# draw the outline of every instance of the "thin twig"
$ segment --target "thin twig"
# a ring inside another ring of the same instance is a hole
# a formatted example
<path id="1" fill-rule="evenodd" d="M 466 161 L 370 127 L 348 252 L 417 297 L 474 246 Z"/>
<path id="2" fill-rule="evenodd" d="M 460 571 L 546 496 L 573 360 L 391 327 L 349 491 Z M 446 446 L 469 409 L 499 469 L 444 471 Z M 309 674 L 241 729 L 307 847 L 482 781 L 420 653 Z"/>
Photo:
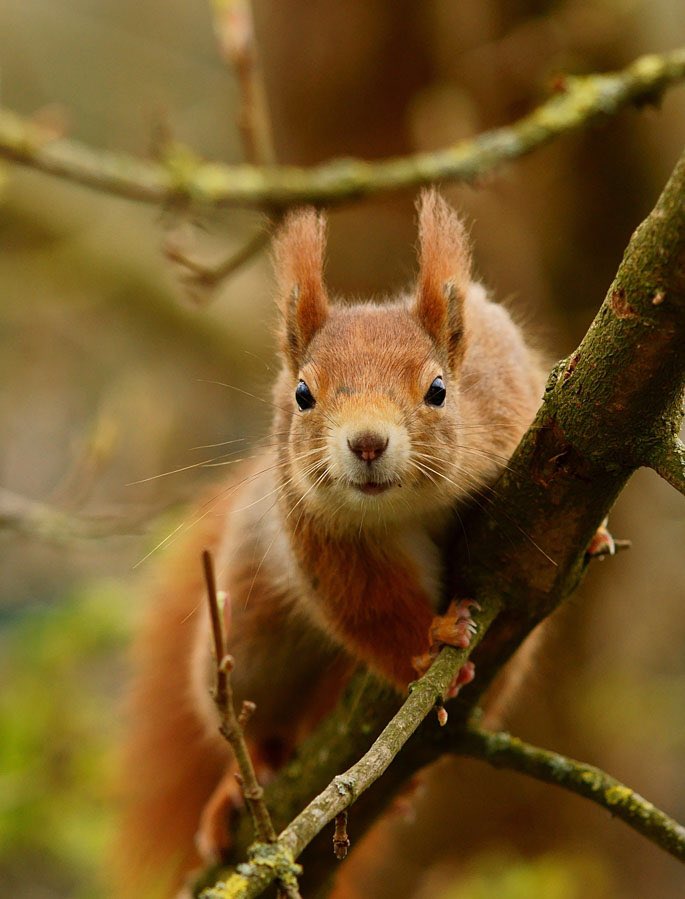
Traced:
<path id="1" fill-rule="evenodd" d="M 596 767 L 526 743 L 506 733 L 496 733 L 478 729 L 470 729 L 456 742 L 455 754 L 482 759 L 499 768 L 509 768 L 571 791 L 591 800 L 606 809 L 648 839 L 680 860 L 685 862 L 685 828 L 630 788 Z"/>
<path id="2" fill-rule="evenodd" d="M 685 496 L 685 444 L 677 438 L 671 441 L 663 443 L 653 454 L 648 464 L 659 475 L 676 490 Z"/>
<path id="3" fill-rule="evenodd" d="M 211 0 L 214 16 L 214 27 L 222 57 L 231 65 L 238 82 L 240 102 L 237 118 L 246 161 L 255 166 L 271 166 L 275 160 L 271 128 L 260 64 L 250 0 Z M 167 257 L 184 269 L 182 278 L 193 300 L 206 302 L 210 291 L 261 252 L 268 244 L 281 218 L 277 212 L 272 212 L 262 226 L 243 242 L 237 251 L 229 254 L 217 264 L 210 265 L 197 259 L 172 236 L 165 241 L 164 252 Z"/>
<path id="4" fill-rule="evenodd" d="M 153 519 L 161 514 L 160 509 L 153 512 L 147 509 L 133 516 L 129 511 L 125 514 L 97 515 L 78 515 L 72 512 L 66 512 L 55 506 L 31 499 L 0 486 L 0 530 L 7 529 L 34 539 L 39 539 L 62 546 L 77 540 L 87 540 L 144 533 Z"/>
<path id="5" fill-rule="evenodd" d="M 269 244 L 274 230 L 280 220 L 279 216 L 272 216 L 242 244 L 237 250 L 215 265 L 210 265 L 199 260 L 180 246 L 176 238 L 171 234 L 164 243 L 164 252 L 168 259 L 182 266 L 185 270 L 183 278 L 192 287 L 212 288 L 234 273 L 258 254 Z"/>
<path id="6" fill-rule="evenodd" d="M 52 138 L 45 130 L 8 110 L 0 111 L 0 157 L 89 187 L 139 201 L 162 204 L 184 201 L 216 206 L 247 206 L 270 211 L 304 203 L 338 203 L 374 194 L 443 181 L 471 181 L 510 160 L 518 158 L 563 134 L 584 127 L 599 118 L 607 118 L 626 106 L 656 100 L 667 87 L 685 78 L 685 48 L 664 54 L 643 56 L 620 72 L 566 78 L 562 90 L 512 125 L 488 131 L 439 151 L 370 162 L 359 160 L 337 160 L 315 167 L 223 165 L 200 160 L 191 152 L 178 149 L 160 163 L 93 148 L 79 141 Z"/>
<path id="7" fill-rule="evenodd" d="M 203 567 L 210 613 L 216 666 L 216 674 L 214 700 L 221 719 L 220 730 L 232 748 L 240 773 L 240 785 L 254 824 L 256 839 L 261 842 L 273 843 L 276 839 L 276 834 L 269 812 L 263 799 L 263 789 L 257 779 L 241 725 L 235 712 L 230 675 L 233 663 L 232 657 L 227 652 L 221 611 L 219 603 L 211 553 L 206 549 L 202 555 Z"/>
<path id="8" fill-rule="evenodd" d="M 237 78 L 240 95 L 240 107 L 238 115 L 238 124 L 241 134 L 246 161 L 255 165 L 269 165 L 274 163 L 275 159 L 271 128 L 255 33 L 251 0 L 211 0 L 214 16 L 214 27 L 222 56 L 231 66 Z"/>

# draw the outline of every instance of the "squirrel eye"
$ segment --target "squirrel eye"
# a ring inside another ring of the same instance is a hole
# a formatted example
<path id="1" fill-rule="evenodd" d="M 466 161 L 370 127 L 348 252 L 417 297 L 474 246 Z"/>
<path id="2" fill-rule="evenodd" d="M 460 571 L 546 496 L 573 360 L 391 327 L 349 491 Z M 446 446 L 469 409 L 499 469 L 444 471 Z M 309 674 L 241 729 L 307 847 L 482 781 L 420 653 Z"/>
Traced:
<path id="1" fill-rule="evenodd" d="M 316 404 L 316 401 L 307 385 L 304 381 L 300 380 L 296 388 L 295 397 L 299 409 L 303 411 L 310 409 Z"/>
<path id="2" fill-rule="evenodd" d="M 440 407 L 444 405 L 446 397 L 446 388 L 443 380 L 441 377 L 437 377 L 433 381 L 424 397 L 425 404 Z"/>

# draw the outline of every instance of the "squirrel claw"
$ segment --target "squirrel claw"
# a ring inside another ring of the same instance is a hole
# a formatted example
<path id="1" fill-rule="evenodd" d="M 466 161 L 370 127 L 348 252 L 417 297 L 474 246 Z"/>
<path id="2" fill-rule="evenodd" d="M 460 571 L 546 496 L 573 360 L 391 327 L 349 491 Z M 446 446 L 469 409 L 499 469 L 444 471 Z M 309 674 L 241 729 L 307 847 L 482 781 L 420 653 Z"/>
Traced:
<path id="1" fill-rule="evenodd" d="M 430 651 L 436 654 L 443 645 L 447 645 L 463 649 L 470 645 L 471 639 L 477 630 L 477 626 L 471 617 L 471 608 L 480 609 L 480 605 L 474 600 L 465 599 L 452 601 L 445 615 L 435 617 L 432 622 L 429 631 Z"/>
<path id="2" fill-rule="evenodd" d="M 456 674 L 445 692 L 444 697 L 445 701 L 456 697 L 461 687 L 471 682 L 475 677 L 475 664 L 469 660 L 462 666 Z M 420 678 L 429 669 L 437 654 L 427 653 L 420 656 L 417 656 L 412 659 L 412 664 Z"/>
<path id="3" fill-rule="evenodd" d="M 480 605 L 475 600 L 469 599 L 452 601 L 446 613 L 433 619 L 429 629 L 429 652 L 412 658 L 412 665 L 420 676 L 426 672 L 443 646 L 448 645 L 460 649 L 469 648 L 473 636 L 477 631 L 477 624 L 471 619 L 471 608 L 481 609 Z"/>
<path id="4" fill-rule="evenodd" d="M 412 659 L 412 664 L 420 677 L 426 672 L 443 646 L 447 645 L 462 649 L 468 648 L 474 635 L 477 631 L 477 624 L 471 617 L 471 608 L 481 609 L 480 605 L 474 600 L 467 599 L 452 601 L 445 615 L 434 617 L 429 630 L 430 651 Z M 459 670 L 445 692 L 444 700 L 452 699 L 457 695 L 461 687 L 471 682 L 475 676 L 475 664 L 468 660 Z"/>

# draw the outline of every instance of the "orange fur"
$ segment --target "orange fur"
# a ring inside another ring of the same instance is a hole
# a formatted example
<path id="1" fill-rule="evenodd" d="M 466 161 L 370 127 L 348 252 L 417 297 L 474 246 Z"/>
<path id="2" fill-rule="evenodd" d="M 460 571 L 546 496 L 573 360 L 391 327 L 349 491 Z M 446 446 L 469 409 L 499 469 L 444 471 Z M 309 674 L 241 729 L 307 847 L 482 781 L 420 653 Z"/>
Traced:
<path id="1" fill-rule="evenodd" d="M 167 868 L 161 896 L 169 895 L 196 860 L 192 839 L 199 826 L 204 855 L 225 851 L 235 795 L 230 786 L 231 758 L 216 734 L 216 718 L 208 694 L 211 665 L 209 632 L 200 573 L 200 549 L 214 547 L 219 585 L 231 596 L 229 644 L 236 663 L 233 678 L 236 700 L 255 700 L 257 709 L 247 735 L 264 772 L 276 768 L 333 704 L 353 665 L 360 660 L 402 690 L 413 676 L 411 659 L 429 650 L 429 628 L 442 603 L 442 537 L 455 505 L 495 479 L 535 413 L 542 389 L 541 374 L 516 325 L 470 278 L 470 254 L 463 226 L 437 192 L 427 192 L 420 206 L 420 271 L 416 289 L 385 304 L 330 305 L 323 277 L 325 221 L 310 209 L 289 216 L 275 246 L 283 367 L 274 390 L 276 413 L 271 447 L 226 488 L 177 562 L 142 635 L 126 769 L 129 797 L 120 856 L 128 870 L 122 895 L 142 895 L 153 881 L 145 872 Z M 446 390 L 445 404 L 428 401 L 429 389 L 438 377 Z"/>
<path id="2" fill-rule="evenodd" d="M 279 308 L 285 322 L 287 338 L 281 345 L 282 351 L 293 367 L 297 368 L 297 360 L 301 358 L 314 334 L 322 327 L 327 316 L 328 300 L 323 281 L 323 266 L 325 243 L 325 222 L 322 215 L 310 208 L 296 213 L 291 213 L 274 241 L 273 255 L 278 284 L 278 296 Z"/>
<path id="3" fill-rule="evenodd" d="M 202 576 L 197 560 L 204 546 L 214 550 L 219 540 L 215 519 L 209 516 L 194 530 L 190 541 L 176 558 L 158 592 L 158 601 L 151 609 L 137 639 L 135 658 L 137 675 L 127 709 L 131 725 L 122 765 L 124 773 L 120 790 L 125 804 L 114 861 L 114 877 L 118 896 L 169 897 L 180 884 L 185 873 L 201 861 L 194 848 L 194 838 L 202 811 L 230 759 L 224 744 L 211 736 L 189 690 L 190 662 L 188 647 L 194 630 L 196 605 L 202 594 Z"/>
<path id="4" fill-rule="evenodd" d="M 304 515 L 297 527 L 296 553 L 316 583 L 316 592 L 326 609 L 326 621 L 332 635 L 356 658 L 403 690 L 415 676 L 412 666 L 412 658 L 426 649 L 428 631 L 434 616 L 429 595 L 422 586 L 414 563 L 393 542 L 378 546 L 355 539 L 328 536 L 321 532 L 314 519 Z"/>
<path id="5" fill-rule="evenodd" d="M 416 303 L 416 312 L 423 326 L 433 339 L 438 349 L 453 367 L 465 350 L 464 335 L 465 327 L 464 316 L 466 299 L 471 279 L 471 257 L 465 228 L 462 222 L 436 191 L 428 191 L 423 197 L 419 216 L 420 272 Z"/>

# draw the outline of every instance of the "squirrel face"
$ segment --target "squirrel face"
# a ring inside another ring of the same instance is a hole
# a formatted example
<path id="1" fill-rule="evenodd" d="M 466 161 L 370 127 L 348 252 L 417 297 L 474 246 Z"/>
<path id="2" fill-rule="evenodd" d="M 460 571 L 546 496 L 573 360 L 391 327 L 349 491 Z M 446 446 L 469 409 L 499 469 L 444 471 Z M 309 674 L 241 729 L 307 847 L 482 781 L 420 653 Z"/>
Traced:
<path id="1" fill-rule="evenodd" d="M 334 528 L 393 524 L 447 506 L 474 486 L 460 477 L 460 459 L 455 449 L 460 418 L 458 375 L 446 366 L 408 300 L 387 305 L 331 306 L 326 322 L 312 340 L 296 376 L 288 372 L 289 405 L 292 412 L 287 438 L 288 473 L 301 504 L 320 518 L 330 517 L 335 509 Z"/>
<path id="2" fill-rule="evenodd" d="M 436 192 L 424 193 L 420 207 L 420 271 L 415 293 L 386 304 L 330 305 L 323 278 L 324 219 L 309 209 L 290 215 L 276 243 L 275 258 L 283 320 L 281 343 L 286 365 L 277 386 L 277 404 L 283 411 L 276 426 L 281 438 L 283 480 L 291 508 L 299 506 L 333 529 L 344 530 L 404 522 L 409 518 L 431 516 L 479 486 L 478 462 L 460 452 L 460 426 L 467 425 L 460 400 L 460 369 L 468 336 L 465 302 L 470 285 L 470 258 L 464 228 L 455 214 Z"/>

